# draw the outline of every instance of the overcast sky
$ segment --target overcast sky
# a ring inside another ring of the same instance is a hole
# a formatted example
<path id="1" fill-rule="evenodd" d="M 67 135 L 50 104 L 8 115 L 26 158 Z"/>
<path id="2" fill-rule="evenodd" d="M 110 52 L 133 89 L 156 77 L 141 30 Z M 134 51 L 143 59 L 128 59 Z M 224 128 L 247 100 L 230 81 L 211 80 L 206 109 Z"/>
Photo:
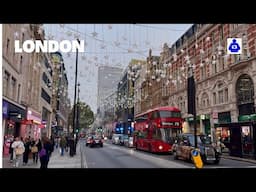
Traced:
<path id="1" fill-rule="evenodd" d="M 97 105 L 97 72 L 98 66 L 108 65 L 109 66 L 116 66 L 124 68 L 126 67 L 131 59 L 146 59 L 149 50 L 151 47 L 153 55 L 159 55 L 162 49 L 164 43 L 166 43 L 170 46 L 187 30 L 193 25 L 191 24 L 46 24 L 44 26 L 47 39 L 51 39 L 60 41 L 63 40 L 74 40 L 78 38 L 86 41 L 85 53 L 79 53 L 78 64 L 78 82 L 80 82 L 80 99 L 90 105 L 91 109 L 96 113 Z M 75 53 L 63 53 L 62 52 L 67 73 L 69 84 L 68 92 L 71 100 L 71 104 L 73 104 L 75 78 Z"/>

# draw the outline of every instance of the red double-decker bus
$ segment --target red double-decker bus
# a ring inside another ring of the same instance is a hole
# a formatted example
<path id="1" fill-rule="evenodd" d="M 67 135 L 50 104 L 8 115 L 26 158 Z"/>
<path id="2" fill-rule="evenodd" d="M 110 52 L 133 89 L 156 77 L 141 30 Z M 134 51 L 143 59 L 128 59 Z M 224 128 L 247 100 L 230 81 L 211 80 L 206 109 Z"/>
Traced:
<path id="1" fill-rule="evenodd" d="M 160 107 L 149 110 L 146 112 L 139 114 L 135 116 L 134 135 L 134 139 L 133 144 L 136 149 L 144 150 L 151 152 L 171 152 L 172 145 L 174 141 L 176 136 L 182 131 L 182 123 L 181 112 L 178 108 L 168 106 L 164 107 Z"/>

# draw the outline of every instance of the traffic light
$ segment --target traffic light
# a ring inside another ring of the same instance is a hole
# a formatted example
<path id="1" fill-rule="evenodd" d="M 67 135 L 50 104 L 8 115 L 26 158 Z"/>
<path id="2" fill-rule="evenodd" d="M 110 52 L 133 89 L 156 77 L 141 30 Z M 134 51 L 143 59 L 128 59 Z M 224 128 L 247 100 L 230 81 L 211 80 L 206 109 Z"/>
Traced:
<path id="1" fill-rule="evenodd" d="M 80 132 L 78 131 L 80 130 L 76 129 L 76 133 Z"/>

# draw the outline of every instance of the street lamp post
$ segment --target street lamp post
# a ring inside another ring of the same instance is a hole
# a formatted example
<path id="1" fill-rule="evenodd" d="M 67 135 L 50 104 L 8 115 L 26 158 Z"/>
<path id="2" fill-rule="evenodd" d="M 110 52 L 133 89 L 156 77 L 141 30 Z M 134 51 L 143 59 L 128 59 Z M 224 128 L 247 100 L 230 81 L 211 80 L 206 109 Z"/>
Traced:
<path id="1" fill-rule="evenodd" d="M 80 127 L 79 123 L 80 113 L 80 102 L 79 98 L 80 88 L 79 90 L 80 83 L 77 84 L 78 88 L 78 96 L 76 110 L 77 110 L 76 113 L 76 124 L 78 130 Z M 77 135 L 77 129 L 76 131 L 76 137 Z"/>
<path id="2" fill-rule="evenodd" d="M 196 98 L 195 100 L 196 90 L 194 77 L 194 73 L 192 65 L 190 63 L 188 70 L 188 82 L 187 86 L 188 100 L 188 113 L 193 115 L 194 134 L 195 148 L 197 148 L 197 133 L 196 124 L 197 126 L 196 119 Z"/>
<path id="3" fill-rule="evenodd" d="M 73 117 L 73 137 L 75 136 L 76 124 L 76 101 L 77 85 L 77 76 L 78 60 L 78 47 L 76 50 L 76 58 L 75 73 L 75 83 L 74 98 L 74 103 L 73 108 L 74 106 Z M 77 39 L 78 43 L 80 43 L 79 39 Z"/>

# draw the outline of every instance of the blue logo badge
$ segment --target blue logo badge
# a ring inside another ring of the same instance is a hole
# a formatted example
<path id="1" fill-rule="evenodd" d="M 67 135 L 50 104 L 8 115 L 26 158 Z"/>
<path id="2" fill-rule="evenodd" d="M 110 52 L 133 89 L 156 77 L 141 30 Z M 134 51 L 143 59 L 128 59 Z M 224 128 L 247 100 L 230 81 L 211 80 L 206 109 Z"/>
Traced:
<path id="1" fill-rule="evenodd" d="M 240 38 L 228 38 L 227 41 L 227 53 L 230 54 L 242 54 L 242 39 Z"/>

